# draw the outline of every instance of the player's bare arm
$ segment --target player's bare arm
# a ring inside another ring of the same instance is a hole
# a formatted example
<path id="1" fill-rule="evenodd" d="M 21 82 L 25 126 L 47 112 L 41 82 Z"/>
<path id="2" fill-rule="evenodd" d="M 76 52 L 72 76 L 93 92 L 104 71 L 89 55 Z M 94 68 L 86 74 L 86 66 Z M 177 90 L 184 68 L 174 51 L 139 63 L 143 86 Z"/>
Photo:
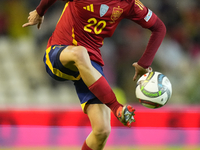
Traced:
<path id="1" fill-rule="evenodd" d="M 37 28 L 40 29 L 42 22 L 43 24 L 44 16 L 40 16 L 37 12 L 38 11 L 34 10 L 29 13 L 28 22 L 22 25 L 24 26 L 21 27 L 25 27 L 30 26 L 37 25 Z"/>

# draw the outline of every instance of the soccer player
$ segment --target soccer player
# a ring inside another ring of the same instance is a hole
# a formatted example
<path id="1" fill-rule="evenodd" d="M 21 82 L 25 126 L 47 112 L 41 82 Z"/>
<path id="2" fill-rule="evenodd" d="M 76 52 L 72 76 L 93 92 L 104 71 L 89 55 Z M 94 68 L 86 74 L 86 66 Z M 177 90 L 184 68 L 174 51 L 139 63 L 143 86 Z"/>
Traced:
<path id="1" fill-rule="evenodd" d="M 103 45 L 104 38 L 112 36 L 119 22 L 124 18 L 130 19 L 140 25 L 144 28 L 148 29 L 152 32 L 147 46 L 141 58 L 132 65 L 135 67 L 135 74 L 132 80 L 136 80 L 138 76 L 140 76 L 149 71 L 149 68 L 160 45 L 165 35 L 166 31 L 165 25 L 163 23 L 151 10 L 146 7 L 138 0 L 70 0 L 72 1 L 67 1 L 60 18 L 54 31 L 48 42 L 46 51 L 44 57 L 44 61 L 47 73 L 53 78 L 60 81 L 71 80 L 73 81 L 83 110 L 88 116 L 91 122 L 92 130 L 82 146 L 82 150 L 103 150 L 111 129 L 110 120 L 110 109 L 118 119 L 126 126 L 130 126 L 134 119 L 134 108 L 129 105 L 124 106 L 117 101 L 115 96 L 104 75 L 103 70 L 104 62 L 103 62 L 99 48 Z M 29 13 L 28 22 L 23 25 L 23 27 L 34 25 L 37 25 L 39 29 L 44 19 L 44 14 L 50 6 L 54 4 L 57 0 L 41 0 L 37 8 L 33 11 Z"/>

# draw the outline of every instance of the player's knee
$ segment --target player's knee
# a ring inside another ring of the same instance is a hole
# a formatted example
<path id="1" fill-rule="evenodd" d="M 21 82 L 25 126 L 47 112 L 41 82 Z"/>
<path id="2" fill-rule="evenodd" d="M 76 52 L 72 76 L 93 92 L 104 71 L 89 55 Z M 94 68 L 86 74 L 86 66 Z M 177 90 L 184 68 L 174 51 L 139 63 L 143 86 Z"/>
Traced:
<path id="1" fill-rule="evenodd" d="M 111 127 L 108 125 L 109 126 L 104 126 L 96 128 L 93 129 L 93 132 L 97 139 L 99 139 L 101 141 L 102 140 L 103 141 L 108 138 L 109 135 L 111 131 Z"/>
<path id="2" fill-rule="evenodd" d="M 82 46 L 76 46 L 74 49 L 73 54 L 75 61 L 75 62 L 84 61 L 85 61 L 86 58 L 89 58 L 89 55 L 86 48 Z"/>

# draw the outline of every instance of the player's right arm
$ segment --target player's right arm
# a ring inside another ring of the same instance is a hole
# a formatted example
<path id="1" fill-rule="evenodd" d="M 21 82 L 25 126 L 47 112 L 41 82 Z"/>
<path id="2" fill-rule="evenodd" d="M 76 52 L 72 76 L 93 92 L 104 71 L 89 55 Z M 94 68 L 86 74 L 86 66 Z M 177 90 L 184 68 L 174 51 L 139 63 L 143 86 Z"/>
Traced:
<path id="1" fill-rule="evenodd" d="M 50 6 L 54 4 L 57 0 L 41 0 L 40 3 L 35 10 L 34 10 L 29 13 L 28 22 L 24 24 L 23 25 L 22 27 L 32 26 L 33 25 L 37 25 L 38 29 L 40 28 L 42 23 L 44 19 L 44 15 Z"/>
<path id="2" fill-rule="evenodd" d="M 35 9 L 34 11 L 32 11 L 29 13 L 28 22 L 22 25 L 24 26 L 21 27 L 34 26 L 32 25 L 37 25 L 37 27 L 39 30 L 44 19 L 44 16 L 40 16 Z"/>

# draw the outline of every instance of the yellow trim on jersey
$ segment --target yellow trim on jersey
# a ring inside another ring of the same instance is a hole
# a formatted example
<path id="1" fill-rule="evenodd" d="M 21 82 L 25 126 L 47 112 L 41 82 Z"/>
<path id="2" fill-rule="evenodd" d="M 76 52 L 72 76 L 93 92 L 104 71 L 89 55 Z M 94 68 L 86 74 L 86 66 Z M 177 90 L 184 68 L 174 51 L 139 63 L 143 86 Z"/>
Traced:
<path id="1" fill-rule="evenodd" d="M 135 0 L 135 4 L 142 10 L 143 10 L 144 6 L 141 1 L 140 3 L 140 1 L 141 0 Z"/>
<path id="2" fill-rule="evenodd" d="M 69 80 L 79 80 L 80 79 L 80 75 L 75 78 L 74 76 L 69 75 L 62 72 L 58 69 L 57 68 L 53 68 L 52 64 L 49 57 L 49 53 L 51 50 L 52 46 L 50 46 L 46 51 L 46 63 L 49 68 L 52 72 L 52 73 L 61 78 L 63 78 Z"/>
<path id="3" fill-rule="evenodd" d="M 73 42 L 72 40 L 73 45 L 77 46 L 77 41 L 75 39 L 74 28 L 72 28 L 72 34 Z M 58 24 L 63 14 L 68 6 L 69 2 L 67 2 L 65 6 L 59 19 L 57 23 Z M 92 8 L 90 9 L 93 9 L 93 5 Z"/>
<path id="4" fill-rule="evenodd" d="M 65 5 L 65 6 L 59 19 L 57 23 L 58 24 L 63 14 L 67 7 L 69 2 L 68 1 Z"/>
<path id="5" fill-rule="evenodd" d="M 75 39 L 74 28 L 72 26 L 72 34 L 73 42 L 72 40 L 73 45 L 77 46 L 77 41 Z"/>

